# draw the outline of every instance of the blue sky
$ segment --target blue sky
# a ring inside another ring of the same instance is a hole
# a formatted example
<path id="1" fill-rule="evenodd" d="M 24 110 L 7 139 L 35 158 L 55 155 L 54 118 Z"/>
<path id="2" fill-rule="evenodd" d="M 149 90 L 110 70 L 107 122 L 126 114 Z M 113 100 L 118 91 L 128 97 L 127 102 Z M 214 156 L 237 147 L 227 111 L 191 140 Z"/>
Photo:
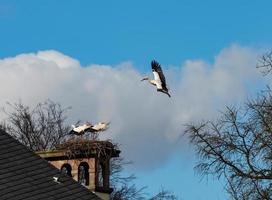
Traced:
<path id="1" fill-rule="evenodd" d="M 224 53 L 224 49 L 229 48 L 235 51 L 236 47 L 230 48 L 233 44 L 258 50 L 272 48 L 272 29 L 271 25 L 272 17 L 271 12 L 272 2 L 267 0 L 259 1 L 231 0 L 227 1 L 209 0 L 204 1 L 198 0 L 143 1 L 145 0 L 132 1 L 118 0 L 114 1 L 64 0 L 27 0 L 23 1 L 15 0 L 0 0 L 0 59 L 16 56 L 20 54 L 31 53 L 47 50 L 54 50 L 79 61 L 83 67 L 93 64 L 112 66 L 118 68 L 119 64 L 129 61 L 138 74 L 150 72 L 149 60 L 156 58 L 168 71 L 168 75 L 174 69 L 181 65 L 185 67 L 190 64 L 183 64 L 188 60 L 200 60 L 205 61 L 204 66 L 213 67 L 217 56 L 223 59 L 231 53 Z M 160 165 L 146 169 L 130 169 L 140 178 L 136 181 L 139 186 L 149 185 L 148 192 L 158 191 L 161 185 L 187 200 L 200 199 L 207 199 L 211 200 L 226 199 L 226 195 L 222 190 L 222 184 L 213 179 L 205 180 L 199 183 L 200 177 L 196 175 L 192 168 L 195 161 L 194 155 L 190 153 L 181 155 L 176 151 Z"/>
<path id="2" fill-rule="evenodd" d="M 73 0 L 45 1 L 28 0 L 28 1 L 1 0 L 1 34 L 0 43 L 5 47 L 5 51 L 0 51 L 0 56 L 4 57 L 26 52 L 31 52 L 46 49 L 54 49 L 77 58 L 84 64 L 95 63 L 114 64 L 127 60 L 133 61 L 140 67 L 144 68 L 151 58 L 158 58 L 162 63 L 173 64 L 179 64 L 186 59 L 204 58 L 213 59 L 214 55 L 223 48 L 233 43 L 238 43 L 244 45 L 269 46 L 272 42 L 269 22 L 271 21 L 270 8 L 271 2 L 267 1 L 236 1 L 224 1 L 208 0 L 204 2 L 199 0 L 141 1 L 89 1 L 85 0 L 77 1 Z"/>

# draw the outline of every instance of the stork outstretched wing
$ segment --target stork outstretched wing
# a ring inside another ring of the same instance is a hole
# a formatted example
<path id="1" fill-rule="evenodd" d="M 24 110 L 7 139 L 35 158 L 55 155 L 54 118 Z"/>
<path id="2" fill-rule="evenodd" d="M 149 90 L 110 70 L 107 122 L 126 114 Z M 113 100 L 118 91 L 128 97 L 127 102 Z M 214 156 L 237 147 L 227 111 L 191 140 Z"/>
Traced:
<path id="1" fill-rule="evenodd" d="M 152 70 L 154 75 L 154 79 L 157 80 L 159 79 L 162 85 L 162 89 L 168 92 L 167 86 L 166 83 L 165 77 L 163 73 L 162 69 L 160 65 L 157 61 L 153 60 L 151 63 Z"/>

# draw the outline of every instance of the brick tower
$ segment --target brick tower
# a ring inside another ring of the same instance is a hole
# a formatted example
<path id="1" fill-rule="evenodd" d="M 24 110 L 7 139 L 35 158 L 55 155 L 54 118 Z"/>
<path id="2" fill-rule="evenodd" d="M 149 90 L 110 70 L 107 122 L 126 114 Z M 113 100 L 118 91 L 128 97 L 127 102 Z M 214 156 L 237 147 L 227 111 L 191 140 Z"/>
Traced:
<path id="1" fill-rule="evenodd" d="M 82 139 L 73 139 L 59 146 L 56 150 L 44 151 L 37 152 L 41 157 L 45 159 L 64 173 L 70 176 L 75 180 L 86 187 L 90 190 L 94 192 L 103 199 L 108 200 L 113 189 L 110 186 L 110 159 L 114 157 L 119 157 L 120 151 L 111 142 L 107 141 L 86 140 Z"/>

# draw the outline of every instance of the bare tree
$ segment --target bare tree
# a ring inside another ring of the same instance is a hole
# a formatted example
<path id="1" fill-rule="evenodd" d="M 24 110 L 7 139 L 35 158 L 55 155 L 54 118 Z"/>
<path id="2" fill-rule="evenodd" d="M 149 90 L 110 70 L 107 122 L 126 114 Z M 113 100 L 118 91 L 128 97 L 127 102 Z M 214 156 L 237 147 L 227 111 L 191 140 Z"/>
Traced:
<path id="1" fill-rule="evenodd" d="M 176 200 L 178 199 L 177 196 L 174 195 L 171 191 L 167 190 L 166 190 L 162 187 L 158 193 L 154 196 L 149 199 L 150 200 Z"/>
<path id="2" fill-rule="evenodd" d="M 144 191 L 146 187 L 137 188 L 135 184 L 133 182 L 136 178 L 137 177 L 133 174 L 126 176 L 125 177 L 123 173 L 125 165 L 126 166 L 132 164 L 132 161 L 125 161 L 125 159 L 121 157 L 116 157 L 118 158 L 112 158 L 111 161 L 111 177 L 110 177 L 113 188 L 114 189 L 111 195 L 111 199 L 114 200 L 130 200 L 128 199 L 135 200 L 143 200 L 146 194 L 145 195 Z"/>
<path id="3" fill-rule="evenodd" d="M 145 190 L 149 187 L 146 186 L 138 188 L 133 182 L 136 178 L 137 177 L 133 174 L 126 176 L 124 176 L 122 172 L 123 172 L 125 166 L 133 163 L 130 161 L 125 161 L 124 158 L 113 158 L 111 162 L 111 183 L 113 184 L 114 190 L 112 194 L 111 195 L 111 199 L 114 200 L 142 200 L 146 199 L 151 200 L 177 200 L 178 198 L 170 191 L 163 188 L 160 189 L 160 191 L 151 197 L 147 197 L 149 196 Z"/>
<path id="4" fill-rule="evenodd" d="M 61 105 L 50 100 L 48 100 L 43 103 L 40 103 L 32 109 L 21 102 L 17 103 L 8 103 L 8 107 L 3 110 L 7 117 L 6 121 L 2 125 L 8 132 L 22 143 L 30 148 L 31 150 L 36 151 L 51 149 L 53 149 L 62 142 L 64 138 L 67 134 L 69 130 L 69 126 L 65 124 L 66 117 L 67 119 L 66 113 L 69 108 L 62 108 Z"/>
<path id="5" fill-rule="evenodd" d="M 272 70 L 272 51 L 268 51 L 259 58 L 259 61 L 257 65 L 257 68 L 260 68 L 261 72 L 265 75 L 270 74 Z"/>
<path id="6" fill-rule="evenodd" d="M 122 173 L 124 171 L 124 167 L 133 163 L 132 161 L 127 161 L 122 157 L 116 157 L 111 159 L 111 182 L 113 185 L 124 184 L 125 184 L 132 181 L 136 179 L 136 176 L 133 174 L 127 176 L 123 176 Z"/>
<path id="7" fill-rule="evenodd" d="M 111 199 L 114 200 L 142 200 L 146 199 L 145 197 L 145 193 L 143 192 L 144 188 L 138 189 L 135 184 L 129 185 L 128 183 L 126 184 L 121 185 L 121 187 L 115 190 L 114 191 L 111 195 Z"/>
<path id="8" fill-rule="evenodd" d="M 257 98 L 246 103 L 243 108 L 227 107 L 226 111 L 222 113 L 222 117 L 216 121 L 208 121 L 201 123 L 188 125 L 185 133 L 190 136 L 191 142 L 196 146 L 196 151 L 200 158 L 196 168 L 202 175 L 216 175 L 217 178 L 224 177 L 228 184 L 226 188 L 233 199 L 242 200 L 260 199 L 265 200 L 272 199 L 272 91 L 269 89 L 260 94 Z"/>
<path id="9" fill-rule="evenodd" d="M 2 108 L 7 117 L 5 121 L 0 124 L 0 128 L 6 131 L 21 142 L 23 144 L 29 147 L 31 150 L 36 151 L 48 150 L 63 147 L 71 150 L 73 146 L 64 146 L 70 144 L 69 140 L 63 143 L 71 127 L 66 124 L 67 116 L 66 114 L 69 108 L 62 108 L 61 105 L 50 100 L 48 100 L 42 103 L 39 103 L 32 109 L 21 102 L 15 103 L 8 103 L 6 108 Z M 147 199 L 145 191 L 146 187 L 142 187 L 138 188 L 133 182 L 136 178 L 134 174 L 127 176 L 123 175 L 124 166 L 133 163 L 125 161 L 123 158 L 113 158 L 111 161 L 111 184 L 114 190 L 111 195 L 111 199 L 116 200 L 140 200 Z M 88 137 L 81 137 L 81 141 L 80 145 L 87 144 L 96 145 L 96 148 L 100 148 L 98 144 L 107 144 L 107 140 L 103 143 L 94 141 L 88 141 Z M 167 198 L 168 191 L 160 191 L 160 193 L 156 194 L 152 200 L 163 199 L 163 200 L 172 199 Z M 118 144 L 114 144 L 114 148 L 118 148 Z M 103 153 L 103 147 L 100 152 Z"/>

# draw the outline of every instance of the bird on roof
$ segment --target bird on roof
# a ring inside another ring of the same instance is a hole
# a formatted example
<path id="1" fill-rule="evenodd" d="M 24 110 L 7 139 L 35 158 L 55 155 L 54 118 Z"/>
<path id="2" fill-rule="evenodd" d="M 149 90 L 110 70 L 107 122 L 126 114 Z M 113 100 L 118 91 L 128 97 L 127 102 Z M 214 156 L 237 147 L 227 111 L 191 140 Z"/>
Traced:
<path id="1" fill-rule="evenodd" d="M 60 183 L 60 178 L 59 177 L 55 177 L 54 175 L 53 180 L 54 182 L 60 184 L 61 182 Z"/>
<path id="2" fill-rule="evenodd" d="M 151 63 L 151 66 L 154 77 L 153 81 L 152 79 L 151 81 L 149 77 L 145 77 L 140 81 L 148 80 L 149 83 L 155 86 L 156 86 L 158 92 L 161 92 L 167 94 L 170 99 L 171 96 L 168 91 L 168 89 L 166 83 L 165 77 L 163 73 L 162 69 L 160 65 L 157 61 L 153 60 Z"/>
<path id="3" fill-rule="evenodd" d="M 69 134 L 82 135 L 86 132 L 90 132 L 94 133 L 107 130 L 110 123 L 108 122 L 100 122 L 96 124 L 92 125 L 92 124 L 88 122 L 84 124 L 76 127 L 75 125 L 72 125 L 72 129 L 73 128 L 69 133 Z"/>

